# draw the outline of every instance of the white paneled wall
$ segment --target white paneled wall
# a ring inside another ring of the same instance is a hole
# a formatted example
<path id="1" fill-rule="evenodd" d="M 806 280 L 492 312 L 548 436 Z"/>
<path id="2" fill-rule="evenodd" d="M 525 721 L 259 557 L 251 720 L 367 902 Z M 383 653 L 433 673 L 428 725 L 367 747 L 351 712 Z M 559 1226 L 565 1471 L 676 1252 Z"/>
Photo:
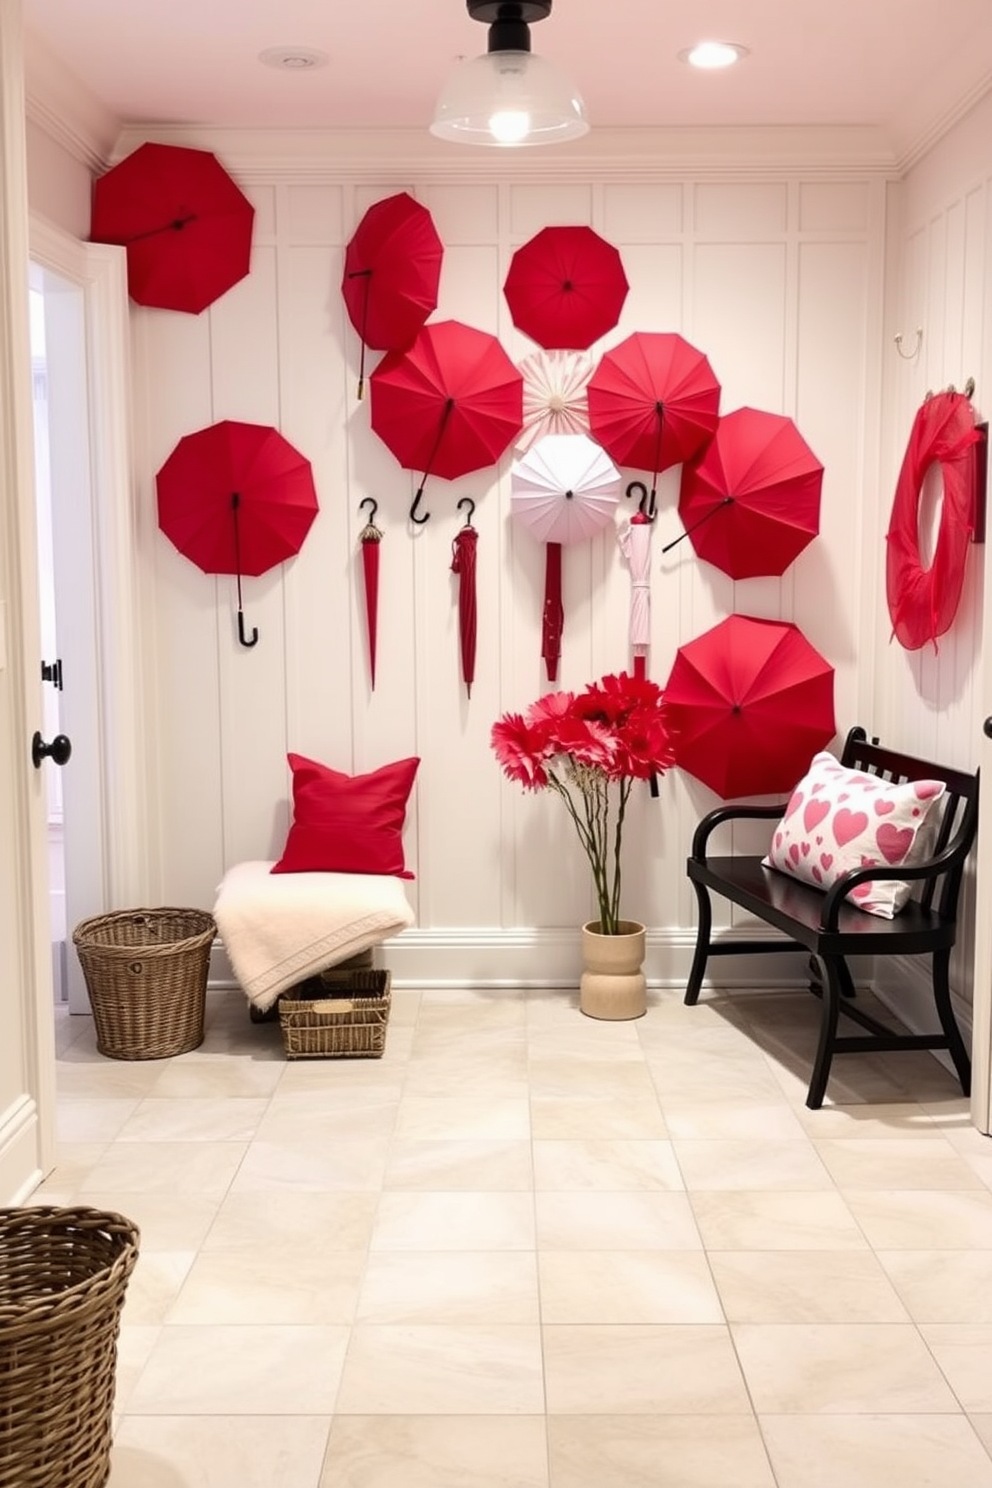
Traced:
<path id="1" fill-rule="evenodd" d="M 369 404 L 355 398 L 359 348 L 339 294 L 343 247 L 368 204 L 406 188 L 431 209 L 446 248 L 437 318 L 456 318 L 497 334 L 515 361 L 535 348 L 512 324 L 500 289 L 514 249 L 548 223 L 590 223 L 621 250 L 631 287 L 621 322 L 594 355 L 636 330 L 679 331 L 707 354 L 723 388 L 723 411 L 746 404 L 792 415 L 825 466 L 821 535 L 783 578 L 735 582 L 696 558 L 688 541 L 663 558 L 660 547 L 678 534 L 678 470 L 663 475 L 654 545 L 651 674 L 664 682 L 677 648 L 733 612 L 794 619 L 836 667 L 838 731 L 859 720 L 886 731 L 907 715 L 890 678 L 881 716 L 861 717 L 875 660 L 864 645 L 876 617 L 877 561 L 861 548 L 867 509 L 878 500 L 886 186 L 875 176 L 653 180 L 443 181 L 426 169 L 422 180 L 296 179 L 260 169 L 241 175 L 258 212 L 251 275 L 200 317 L 134 310 L 139 522 L 157 706 L 161 894 L 164 901 L 210 905 L 223 868 L 243 858 L 277 856 L 288 824 L 287 749 L 361 772 L 413 752 L 423 757 L 405 836 L 419 925 L 389 950 L 396 975 L 443 979 L 563 981 L 577 972 L 576 926 L 591 912 L 587 867 L 559 804 L 505 783 L 487 743 L 493 720 L 547 690 L 538 648 L 545 553 L 509 516 L 509 460 L 453 483 L 431 478 L 424 494 L 430 522 L 414 530 L 406 520 L 417 477 L 402 470 L 369 427 Z M 233 579 L 206 577 L 156 531 L 154 474 L 182 435 L 224 417 L 274 424 L 312 460 L 322 509 L 298 558 L 244 587 L 246 618 L 261 634 L 250 652 L 236 644 Z M 694 912 L 682 869 L 694 821 L 715 799 L 692 778 L 672 772 L 656 800 L 638 790 L 626 838 L 624 910 L 649 924 L 649 973 L 664 980 L 683 973 Z M 626 634 L 629 584 L 612 531 L 564 554 L 565 624 L 560 684 L 571 688 L 630 663 Z M 471 700 L 460 683 L 451 547 L 460 496 L 475 498 L 479 545 L 479 660 Z M 383 538 L 377 689 L 369 691 L 358 542 L 367 495 L 377 499 Z M 973 255 L 981 246 L 966 210 L 959 238 Z M 934 255 L 916 247 L 912 263 L 929 276 Z"/>

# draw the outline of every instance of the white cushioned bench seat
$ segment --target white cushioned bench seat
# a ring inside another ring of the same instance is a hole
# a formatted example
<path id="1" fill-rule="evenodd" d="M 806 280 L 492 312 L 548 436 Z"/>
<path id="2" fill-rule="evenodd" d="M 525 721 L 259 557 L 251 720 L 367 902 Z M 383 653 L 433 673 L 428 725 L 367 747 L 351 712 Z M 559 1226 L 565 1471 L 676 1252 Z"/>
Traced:
<path id="1" fill-rule="evenodd" d="M 230 867 L 219 885 L 213 913 L 225 949 L 239 983 L 251 1003 L 262 1012 L 271 1007 L 283 991 L 319 971 L 350 958 L 413 925 L 415 917 L 400 879 L 394 876 L 316 872 L 271 874 L 272 861 L 246 861 Z"/>

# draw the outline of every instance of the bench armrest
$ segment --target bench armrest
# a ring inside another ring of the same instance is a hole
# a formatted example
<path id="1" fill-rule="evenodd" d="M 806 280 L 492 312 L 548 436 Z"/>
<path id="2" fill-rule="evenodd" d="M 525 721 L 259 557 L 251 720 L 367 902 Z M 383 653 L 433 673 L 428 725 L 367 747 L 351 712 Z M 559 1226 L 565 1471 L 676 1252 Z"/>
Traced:
<path id="1" fill-rule="evenodd" d="M 780 820 L 788 803 L 783 802 L 775 805 L 730 805 L 716 808 L 705 815 L 696 826 L 692 841 L 691 857 L 694 861 L 705 862 L 707 841 L 712 832 L 719 826 L 726 822 L 740 819 L 763 819 L 771 821 Z"/>
<path id="2" fill-rule="evenodd" d="M 825 895 L 819 928 L 826 932 L 837 932 L 839 924 L 839 914 L 851 889 L 864 882 L 897 878 L 908 881 L 929 880 L 938 876 L 956 864 L 963 855 L 961 841 L 954 841 L 940 853 L 913 866 L 886 864 L 852 870 L 838 878 Z"/>

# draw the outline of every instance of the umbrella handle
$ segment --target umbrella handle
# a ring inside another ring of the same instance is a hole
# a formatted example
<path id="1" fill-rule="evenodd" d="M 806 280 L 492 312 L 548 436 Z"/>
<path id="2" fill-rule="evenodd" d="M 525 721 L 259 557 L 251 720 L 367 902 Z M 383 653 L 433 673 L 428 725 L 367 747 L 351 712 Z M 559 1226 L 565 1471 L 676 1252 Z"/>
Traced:
<path id="1" fill-rule="evenodd" d="M 663 555 L 673 548 L 692 532 L 702 525 L 718 512 L 734 502 L 735 497 L 726 496 L 716 505 L 709 510 L 703 517 L 686 529 L 675 539 L 660 549 Z"/>
<path id="2" fill-rule="evenodd" d="M 460 510 L 467 506 L 468 512 L 465 522 L 465 526 L 472 526 L 472 519 L 476 505 L 475 501 L 470 497 L 463 497 L 457 503 L 457 509 Z"/>
<path id="3" fill-rule="evenodd" d="M 414 501 L 409 513 L 409 520 L 417 525 L 423 525 L 430 519 L 430 513 L 426 512 L 423 516 L 418 516 L 417 513 L 419 505 L 423 496 L 423 486 L 420 486 L 416 493 Z"/>
<path id="4" fill-rule="evenodd" d="M 246 635 L 246 631 L 243 611 L 239 608 L 237 613 L 239 641 L 241 645 L 247 648 L 253 647 L 257 644 L 259 636 L 257 627 L 253 627 L 250 639 Z"/>
<path id="5" fill-rule="evenodd" d="M 370 508 L 369 524 L 374 524 L 378 508 L 378 503 L 376 499 L 372 497 L 365 497 L 359 504 L 359 512 L 368 507 Z"/>

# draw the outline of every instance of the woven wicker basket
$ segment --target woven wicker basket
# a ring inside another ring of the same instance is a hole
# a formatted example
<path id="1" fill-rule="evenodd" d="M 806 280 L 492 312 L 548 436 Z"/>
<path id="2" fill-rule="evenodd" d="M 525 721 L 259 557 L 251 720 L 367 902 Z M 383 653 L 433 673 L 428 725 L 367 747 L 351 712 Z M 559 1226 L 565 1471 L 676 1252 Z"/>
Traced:
<path id="1" fill-rule="evenodd" d="M 295 991 L 315 989 L 321 995 L 305 1000 L 283 996 L 278 1005 L 285 1054 L 287 1058 L 379 1057 L 383 1054 L 391 999 L 389 971 L 338 971 L 332 967 Z"/>
<path id="2" fill-rule="evenodd" d="M 72 934 L 85 978 L 95 1022 L 97 1047 L 106 1057 L 135 1060 L 162 1058 L 192 1050 L 204 1040 L 205 995 L 211 947 L 217 929 L 212 916 L 203 910 L 179 908 L 153 908 L 114 912 L 81 922 Z"/>
<path id="3" fill-rule="evenodd" d="M 138 1229 L 121 1215 L 88 1208 L 0 1208 L 0 1484 L 33 1488 L 102 1488 L 109 1476 L 117 1339 L 126 1286 L 138 1255 Z"/>

